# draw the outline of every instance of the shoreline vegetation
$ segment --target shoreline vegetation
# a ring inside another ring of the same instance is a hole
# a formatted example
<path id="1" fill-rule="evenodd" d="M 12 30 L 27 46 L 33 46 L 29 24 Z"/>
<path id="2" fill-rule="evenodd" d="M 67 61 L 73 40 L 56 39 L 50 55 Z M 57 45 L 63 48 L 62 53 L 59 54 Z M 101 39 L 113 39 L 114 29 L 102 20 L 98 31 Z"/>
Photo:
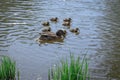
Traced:
<path id="1" fill-rule="evenodd" d="M 65 60 L 63 59 L 60 60 L 60 63 L 59 63 L 55 66 L 49 69 L 48 72 L 48 80 L 90 80 L 90 77 L 88 71 L 88 63 L 86 58 L 85 55 L 81 61 L 80 56 L 77 57 L 77 58 L 73 56 L 75 55 L 71 54 L 70 53 L 70 58 L 68 59 L 66 58 Z M 15 61 L 14 61 L 7 56 L 2 56 L 4 57 L 0 58 L 1 59 L 0 64 L 0 80 L 20 80 L 20 76 L 19 78 L 20 75 L 18 70 L 17 72 L 16 65 Z"/>
<path id="2" fill-rule="evenodd" d="M 0 80 L 20 80 L 19 79 L 19 71 L 17 71 L 16 66 L 15 60 L 14 62 L 11 58 L 10 60 L 10 57 L 6 56 L 2 56 L 1 58 L 0 65 Z M 18 78 L 18 79 L 17 79 L 17 78 Z"/>
<path id="3" fill-rule="evenodd" d="M 80 60 L 80 56 L 79 55 L 76 59 L 73 54 L 70 54 L 70 60 L 66 59 L 67 60 L 61 59 L 60 64 L 56 65 L 56 66 L 51 68 L 48 73 L 48 80 L 90 80 L 90 77 L 88 71 L 88 63 L 86 57 L 84 56 L 82 60 Z"/>

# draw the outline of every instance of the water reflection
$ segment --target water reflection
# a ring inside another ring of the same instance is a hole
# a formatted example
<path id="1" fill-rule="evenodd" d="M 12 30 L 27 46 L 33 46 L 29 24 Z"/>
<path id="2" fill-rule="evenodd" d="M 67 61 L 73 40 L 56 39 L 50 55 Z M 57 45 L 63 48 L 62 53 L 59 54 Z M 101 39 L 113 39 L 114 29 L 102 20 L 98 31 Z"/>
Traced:
<path id="1" fill-rule="evenodd" d="M 119 56 L 120 50 L 119 51 L 120 46 L 119 41 L 120 41 L 119 37 L 120 33 L 119 34 L 120 29 L 119 27 L 120 23 L 118 22 L 120 22 L 120 18 L 119 17 L 120 13 L 118 12 L 120 12 L 119 5 L 119 0 L 114 0 L 116 1 L 107 1 L 105 2 L 107 12 L 106 10 L 105 12 L 105 16 L 100 19 L 99 22 L 99 27 L 98 27 L 100 30 L 100 37 L 102 40 L 101 45 L 101 49 L 97 49 L 97 51 L 100 56 L 101 57 L 97 57 L 102 60 L 98 66 L 100 67 L 104 67 L 105 70 L 106 68 L 105 74 L 108 78 L 109 79 L 113 79 L 117 80 L 120 79 L 120 68 L 117 66 L 120 66 L 119 63 L 120 65 L 120 54 Z"/>

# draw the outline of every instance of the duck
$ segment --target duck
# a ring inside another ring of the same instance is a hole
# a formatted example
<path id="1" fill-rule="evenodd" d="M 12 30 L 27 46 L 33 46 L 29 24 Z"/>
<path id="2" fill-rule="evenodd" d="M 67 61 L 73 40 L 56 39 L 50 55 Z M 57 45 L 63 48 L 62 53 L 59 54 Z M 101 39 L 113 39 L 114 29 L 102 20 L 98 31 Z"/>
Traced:
<path id="1" fill-rule="evenodd" d="M 58 18 L 56 16 L 55 18 L 51 18 L 50 21 L 52 21 L 57 22 L 58 20 Z"/>
<path id="2" fill-rule="evenodd" d="M 44 32 L 50 32 L 51 30 L 51 28 L 49 27 L 46 28 L 41 31 Z"/>
<path id="3" fill-rule="evenodd" d="M 77 33 L 79 33 L 79 28 L 74 28 L 76 29 L 70 29 L 70 32 Z"/>
<path id="4" fill-rule="evenodd" d="M 48 21 L 47 22 L 43 22 L 42 25 L 45 26 L 49 26 L 50 24 Z"/>
<path id="5" fill-rule="evenodd" d="M 69 22 L 65 22 L 61 25 L 66 26 L 70 26 L 72 24 Z"/>
<path id="6" fill-rule="evenodd" d="M 72 19 L 71 18 L 67 18 L 62 21 L 66 22 L 71 22 Z"/>
<path id="7" fill-rule="evenodd" d="M 43 32 L 39 34 L 41 35 L 39 39 L 41 41 L 52 41 L 53 40 L 64 39 L 66 33 L 65 32 L 67 31 L 62 30 L 58 30 L 56 33 L 52 32 Z"/>

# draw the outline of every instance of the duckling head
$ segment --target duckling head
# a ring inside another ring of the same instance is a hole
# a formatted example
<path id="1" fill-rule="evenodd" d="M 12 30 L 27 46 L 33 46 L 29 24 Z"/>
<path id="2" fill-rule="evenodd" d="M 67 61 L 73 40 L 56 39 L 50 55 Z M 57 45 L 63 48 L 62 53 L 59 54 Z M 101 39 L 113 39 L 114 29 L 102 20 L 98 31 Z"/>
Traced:
<path id="1" fill-rule="evenodd" d="M 73 19 L 69 18 L 67 18 L 71 21 Z"/>
<path id="2" fill-rule="evenodd" d="M 79 28 L 76 28 L 75 30 L 75 34 L 78 35 L 79 33 Z"/>
<path id="3" fill-rule="evenodd" d="M 55 17 L 56 21 L 58 18 L 59 17 Z"/>
<path id="4" fill-rule="evenodd" d="M 78 29 L 80 28 L 76 28 L 76 31 L 80 30 Z"/>

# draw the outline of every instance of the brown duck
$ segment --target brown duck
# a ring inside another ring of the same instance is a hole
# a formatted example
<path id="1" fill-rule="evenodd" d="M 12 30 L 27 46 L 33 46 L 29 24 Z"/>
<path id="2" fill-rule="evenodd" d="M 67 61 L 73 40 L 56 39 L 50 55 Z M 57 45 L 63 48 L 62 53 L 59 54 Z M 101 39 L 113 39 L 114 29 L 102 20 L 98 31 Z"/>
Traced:
<path id="1" fill-rule="evenodd" d="M 58 30 L 56 33 L 52 32 L 43 32 L 39 34 L 41 35 L 39 39 L 41 41 L 49 41 L 53 40 L 64 39 L 66 32 L 67 31 L 62 30 Z"/>
<path id="2" fill-rule="evenodd" d="M 51 18 L 50 21 L 57 22 L 58 20 L 58 18 L 56 16 L 55 18 Z"/>
<path id="3" fill-rule="evenodd" d="M 42 25 L 45 26 L 49 26 L 50 24 L 48 21 L 47 22 L 43 22 Z"/>
<path id="4" fill-rule="evenodd" d="M 70 29 L 70 32 L 77 33 L 79 32 L 79 28 L 74 28 L 76 29 Z"/>
<path id="5" fill-rule="evenodd" d="M 66 22 L 71 22 L 72 19 L 71 18 L 67 18 L 62 21 Z"/>
<path id="6" fill-rule="evenodd" d="M 69 22 L 65 22 L 61 25 L 66 26 L 70 26 L 72 24 Z"/>

